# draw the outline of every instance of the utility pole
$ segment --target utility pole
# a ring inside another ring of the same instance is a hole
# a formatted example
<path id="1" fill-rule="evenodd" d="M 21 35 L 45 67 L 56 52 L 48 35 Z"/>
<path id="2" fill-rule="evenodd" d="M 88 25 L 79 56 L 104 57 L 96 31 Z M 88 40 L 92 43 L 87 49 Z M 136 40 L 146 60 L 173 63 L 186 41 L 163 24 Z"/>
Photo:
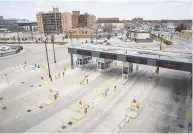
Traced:
<path id="1" fill-rule="evenodd" d="M 47 59 L 48 69 L 49 73 L 48 71 L 49 75 L 50 81 L 52 81 L 52 77 L 51 76 L 49 63 L 48 55 L 47 48 L 47 43 L 45 39 L 45 43 L 46 53 Z"/>

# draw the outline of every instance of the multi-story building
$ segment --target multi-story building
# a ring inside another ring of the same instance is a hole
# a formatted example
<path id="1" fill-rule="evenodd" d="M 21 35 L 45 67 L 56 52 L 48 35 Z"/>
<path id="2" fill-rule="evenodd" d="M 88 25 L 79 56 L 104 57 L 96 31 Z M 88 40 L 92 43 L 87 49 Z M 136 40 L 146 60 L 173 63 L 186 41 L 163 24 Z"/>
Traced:
<path id="1" fill-rule="evenodd" d="M 96 29 L 90 28 L 74 28 L 76 29 L 72 29 L 70 32 L 69 37 L 72 38 L 89 38 L 96 37 Z"/>
<path id="2" fill-rule="evenodd" d="M 65 32 L 71 30 L 72 26 L 71 19 L 71 14 L 69 13 L 64 12 L 63 14 L 63 12 L 59 12 L 59 8 L 53 8 L 53 11 L 51 11 L 48 13 L 40 12 L 36 14 L 37 24 L 39 33 L 46 34 L 46 35 L 51 34 L 67 33 Z"/>
<path id="3" fill-rule="evenodd" d="M 63 33 L 68 34 L 68 33 L 72 28 L 72 24 L 71 13 L 65 12 L 63 13 L 61 13 L 61 15 L 62 27 Z"/>
<path id="4" fill-rule="evenodd" d="M 87 14 L 89 13 L 80 14 L 80 11 L 73 11 L 72 14 L 72 28 L 87 27 L 92 27 L 93 25 L 96 21 L 96 17 L 93 15 Z"/>
<path id="5" fill-rule="evenodd" d="M 22 30 L 23 31 L 27 32 L 32 31 L 33 32 L 37 31 L 37 23 L 35 22 L 19 21 L 21 22 L 18 22 L 18 28 Z"/>
<path id="6" fill-rule="evenodd" d="M 72 11 L 72 28 L 77 28 L 78 27 L 79 19 L 80 11 Z"/>
<path id="7" fill-rule="evenodd" d="M 4 28 L 4 23 L 3 16 L 0 16 L 0 29 L 3 28 Z"/>
<path id="8" fill-rule="evenodd" d="M 18 23 L 16 19 L 10 18 L 12 19 L 4 19 L 4 28 L 5 28 L 10 31 L 17 31 Z"/>

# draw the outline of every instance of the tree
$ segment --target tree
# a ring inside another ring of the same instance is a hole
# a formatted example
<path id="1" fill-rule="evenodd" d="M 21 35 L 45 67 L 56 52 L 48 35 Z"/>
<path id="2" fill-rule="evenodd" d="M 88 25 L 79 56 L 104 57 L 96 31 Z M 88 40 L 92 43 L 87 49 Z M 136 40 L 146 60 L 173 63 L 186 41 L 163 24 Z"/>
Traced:
<path id="1" fill-rule="evenodd" d="M 13 41 L 16 41 L 16 37 L 14 35 L 13 37 Z"/>
<path id="2" fill-rule="evenodd" d="M 51 42 L 54 42 L 55 38 L 54 35 L 51 35 Z"/>
<path id="3" fill-rule="evenodd" d="M 106 32 L 111 32 L 113 27 L 112 24 L 105 24 L 103 28 L 103 31 Z"/>
<path id="4" fill-rule="evenodd" d="M 180 30 L 187 30 L 187 27 L 182 23 L 181 25 L 177 26 L 178 27 L 174 30 L 180 32 L 182 31 Z"/>

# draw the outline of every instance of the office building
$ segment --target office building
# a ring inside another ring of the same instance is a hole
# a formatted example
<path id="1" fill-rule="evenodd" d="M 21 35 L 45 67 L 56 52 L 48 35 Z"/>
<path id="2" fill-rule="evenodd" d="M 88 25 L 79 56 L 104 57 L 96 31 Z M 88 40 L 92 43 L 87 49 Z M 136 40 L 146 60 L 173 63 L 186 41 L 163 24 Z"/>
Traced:
<path id="1" fill-rule="evenodd" d="M 92 27 L 95 22 L 96 22 L 96 17 L 93 15 L 87 13 L 81 14 L 80 15 L 80 11 L 73 11 L 72 14 L 72 28 L 76 28 L 83 27 L 81 28 L 86 27 Z"/>
<path id="2" fill-rule="evenodd" d="M 0 29 L 4 28 L 4 23 L 3 16 L 0 16 Z"/>
<path id="3" fill-rule="evenodd" d="M 39 33 L 47 35 L 50 34 L 56 34 L 65 33 L 70 30 L 71 30 L 72 26 L 71 19 L 71 14 L 69 13 L 63 12 L 59 12 L 59 8 L 58 7 L 56 8 L 53 7 L 53 11 L 47 12 L 49 13 L 40 12 L 36 14 L 37 24 L 38 29 Z"/>

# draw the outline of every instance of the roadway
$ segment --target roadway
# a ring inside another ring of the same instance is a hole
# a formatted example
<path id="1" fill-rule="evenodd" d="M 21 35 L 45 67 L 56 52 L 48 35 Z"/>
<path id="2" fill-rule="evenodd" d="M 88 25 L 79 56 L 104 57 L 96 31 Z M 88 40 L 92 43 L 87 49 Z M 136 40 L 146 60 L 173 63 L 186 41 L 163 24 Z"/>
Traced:
<path id="1" fill-rule="evenodd" d="M 19 53 L 18 54 L 5 57 L 1 57 L 0 60 L 1 65 L 0 67 L 0 71 L 6 69 L 6 68 L 22 64 L 24 64 L 25 59 L 27 62 L 28 63 L 35 63 L 37 64 L 44 63 L 48 62 L 46 60 L 46 56 L 45 45 L 43 44 L 22 44 L 24 50 Z M 64 60 L 63 59 L 63 57 L 67 57 L 68 59 L 68 55 L 66 52 L 66 46 L 64 45 L 55 45 L 56 59 L 58 61 Z M 47 44 L 48 48 L 49 61 L 53 63 L 54 59 L 53 54 L 52 44 Z"/>
<path id="2" fill-rule="evenodd" d="M 160 69 L 160 74 L 158 76 L 154 74 L 153 81 L 148 85 L 146 84 L 152 70 L 154 71 L 155 67 L 140 66 L 138 71 L 127 81 L 121 79 L 121 65 L 116 68 L 102 75 L 95 71 L 96 65 L 94 64 L 90 65 L 87 69 L 68 69 L 64 77 L 55 79 L 59 72 L 63 72 L 64 66 L 69 67 L 70 65 L 70 58 L 65 46 L 56 46 L 56 55 L 58 63 L 53 65 L 53 60 L 52 45 L 48 45 L 48 50 L 51 63 L 51 70 L 54 80 L 53 82 L 43 86 L 43 82 L 47 82 L 48 79 L 47 70 L 42 68 L 28 71 L 21 73 L 14 74 L 10 79 L 15 81 L 0 92 L 0 97 L 3 97 L 3 105 L 8 108 L 4 110 L 0 108 L 0 132 L 8 132 L 12 133 L 23 132 L 54 132 L 58 133 L 60 126 L 69 121 L 72 116 L 77 114 L 77 104 L 80 99 L 91 100 L 97 104 L 93 110 L 89 109 L 87 115 L 80 121 L 67 128 L 64 132 L 143 132 L 164 132 L 168 130 L 174 132 L 184 132 L 187 127 L 184 121 L 187 108 L 183 105 L 186 105 L 185 99 L 187 96 L 187 84 L 189 74 L 185 72 L 182 72 L 165 69 Z M 3 65 L 0 70 L 4 73 L 9 72 L 14 73 L 9 70 L 17 70 L 11 66 L 22 64 L 24 60 L 27 60 L 30 67 L 30 63 L 37 63 L 46 65 L 46 61 L 44 44 L 24 45 L 25 50 L 17 55 L 6 57 L 0 60 Z M 130 103 L 133 98 L 137 98 L 140 102 L 145 98 L 146 102 L 143 108 L 139 116 L 134 120 L 129 123 L 121 130 L 117 129 L 127 108 L 130 106 Z M 65 94 L 55 101 L 54 100 L 52 105 L 47 107 L 39 108 L 47 99 L 48 101 L 50 90 L 54 88 Z M 89 84 L 85 84 L 81 86 L 77 83 L 85 78 L 81 76 L 88 76 L 89 80 Z M 102 97 L 101 92 L 107 89 L 110 86 L 110 90 L 107 97 Z M 115 84 L 117 87 L 117 91 L 112 91 Z M 45 80 L 41 81 L 40 76 L 44 76 Z M 173 116 L 178 116 L 177 120 L 174 120 Z M 158 82 L 154 81 L 159 77 L 160 78 Z M 100 93 L 96 96 L 96 91 Z M 28 113 L 27 110 L 33 110 Z M 148 108 L 149 108 L 157 110 L 150 110 Z M 184 127 L 180 128 L 182 124 Z M 171 126 L 168 128 L 165 126 Z"/>

